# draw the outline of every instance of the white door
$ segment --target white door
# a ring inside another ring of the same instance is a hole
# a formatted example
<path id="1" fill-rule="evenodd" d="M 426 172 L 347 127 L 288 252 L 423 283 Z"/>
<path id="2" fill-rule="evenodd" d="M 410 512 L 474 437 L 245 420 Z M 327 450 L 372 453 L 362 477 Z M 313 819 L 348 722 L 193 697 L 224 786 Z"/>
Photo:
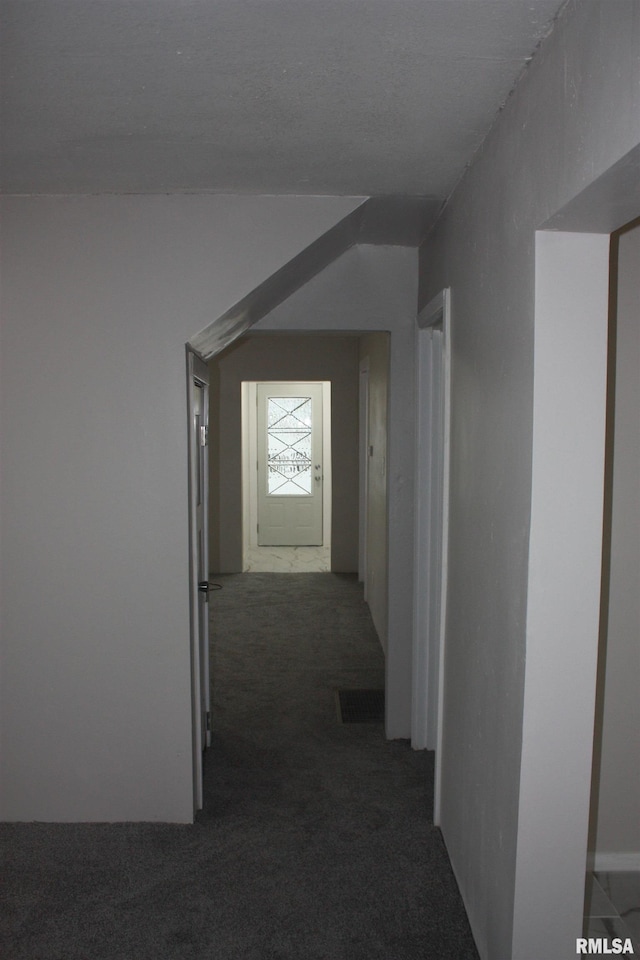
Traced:
<path id="1" fill-rule="evenodd" d="M 257 463 L 258 487 L 258 545 L 322 545 L 323 539 L 322 383 L 260 383 L 257 389 L 258 456 Z"/>
<path id="2" fill-rule="evenodd" d="M 210 744 L 209 618 L 208 602 L 209 596 L 208 571 L 208 392 L 209 386 L 207 365 L 194 354 L 188 352 L 189 443 L 190 533 L 191 548 L 190 563 L 192 626 L 192 643 L 194 778 L 195 808 L 202 808 L 202 753 Z"/>

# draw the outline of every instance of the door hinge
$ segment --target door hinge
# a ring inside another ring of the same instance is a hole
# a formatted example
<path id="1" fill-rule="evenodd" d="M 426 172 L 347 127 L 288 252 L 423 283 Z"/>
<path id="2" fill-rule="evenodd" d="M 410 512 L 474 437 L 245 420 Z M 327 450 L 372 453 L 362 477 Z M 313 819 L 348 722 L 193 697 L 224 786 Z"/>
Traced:
<path id="1" fill-rule="evenodd" d="M 206 729 L 209 733 L 211 730 L 211 713 L 209 710 L 206 714 Z"/>
<path id="2" fill-rule="evenodd" d="M 208 444 L 208 426 L 200 426 L 200 446 L 205 448 Z"/>
<path id="3" fill-rule="evenodd" d="M 256 529 L 259 534 L 259 523 L 258 524 L 257 522 Z"/>

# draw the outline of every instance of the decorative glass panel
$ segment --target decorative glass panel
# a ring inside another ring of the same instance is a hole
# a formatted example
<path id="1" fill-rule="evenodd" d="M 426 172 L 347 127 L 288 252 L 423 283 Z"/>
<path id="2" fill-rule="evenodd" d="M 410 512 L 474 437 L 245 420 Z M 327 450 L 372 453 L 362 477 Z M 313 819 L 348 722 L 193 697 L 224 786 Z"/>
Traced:
<path id="1" fill-rule="evenodd" d="M 280 496 L 310 496 L 312 487 L 311 435 L 312 427 L 312 402 L 310 397 L 269 397 L 267 412 L 267 456 L 268 494 Z"/>

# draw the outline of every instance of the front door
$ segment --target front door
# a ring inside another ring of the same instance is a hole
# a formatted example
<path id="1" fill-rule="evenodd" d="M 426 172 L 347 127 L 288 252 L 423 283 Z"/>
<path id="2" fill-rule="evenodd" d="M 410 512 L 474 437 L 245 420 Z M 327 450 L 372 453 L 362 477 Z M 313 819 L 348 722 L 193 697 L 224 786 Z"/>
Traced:
<path id="1" fill-rule="evenodd" d="M 322 531 L 323 473 L 322 446 L 322 383 L 262 383 L 257 386 L 258 470 L 258 545 L 322 545 Z"/>

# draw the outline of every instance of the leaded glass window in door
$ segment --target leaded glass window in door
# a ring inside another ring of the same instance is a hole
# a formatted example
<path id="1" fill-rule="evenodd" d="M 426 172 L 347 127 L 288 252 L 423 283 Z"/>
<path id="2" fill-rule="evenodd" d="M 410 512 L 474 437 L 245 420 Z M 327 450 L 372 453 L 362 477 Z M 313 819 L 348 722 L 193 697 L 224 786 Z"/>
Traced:
<path id="1" fill-rule="evenodd" d="M 270 396 L 267 400 L 267 476 L 268 494 L 278 496 L 310 496 L 312 492 L 312 397 L 282 397 Z"/>

